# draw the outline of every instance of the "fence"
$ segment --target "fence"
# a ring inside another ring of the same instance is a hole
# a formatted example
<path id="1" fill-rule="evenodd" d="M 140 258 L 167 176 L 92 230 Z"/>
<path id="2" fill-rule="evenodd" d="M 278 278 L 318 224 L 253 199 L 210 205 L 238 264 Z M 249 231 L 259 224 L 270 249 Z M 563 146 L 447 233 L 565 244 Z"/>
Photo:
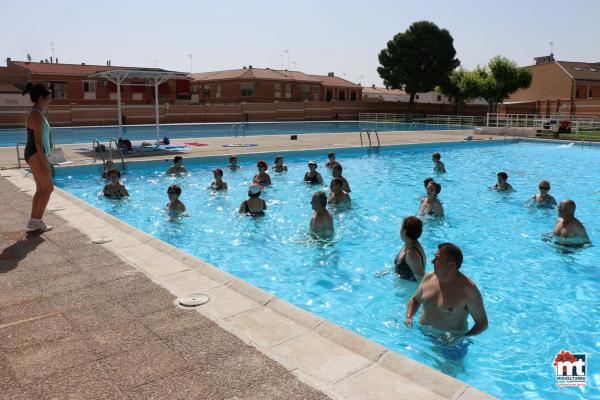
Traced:
<path id="1" fill-rule="evenodd" d="M 559 138 L 561 139 L 579 141 L 596 141 L 600 140 L 600 116 L 586 114 L 560 115 L 558 114 L 545 116 L 536 114 L 505 114 L 487 113 L 485 127 L 499 127 L 515 129 L 518 128 L 533 128 L 533 134 L 539 137 Z"/>
<path id="2" fill-rule="evenodd" d="M 238 122 L 247 116 L 250 122 L 270 121 L 333 120 L 358 120 L 360 113 L 388 113 L 400 115 L 408 110 L 408 103 L 393 102 L 355 101 L 315 102 L 307 101 L 303 102 L 271 103 L 213 104 L 162 104 L 159 109 L 160 123 Z M 48 117 L 52 125 L 59 126 L 114 125 L 118 123 L 116 106 L 96 105 L 50 105 Z M 155 122 L 155 110 L 153 105 L 123 105 L 123 112 L 126 124 L 151 124 Z M 22 127 L 29 108 L 21 106 L 0 106 L 0 127 Z M 454 109 L 453 105 L 437 104 L 421 104 L 415 104 L 415 112 L 422 115 L 451 113 Z M 467 110 L 469 114 L 483 116 L 487 110 L 485 106 L 472 106 Z"/>
<path id="3" fill-rule="evenodd" d="M 379 123 L 396 123 L 417 122 L 429 124 L 452 126 L 480 126 L 485 124 L 486 118 L 482 116 L 464 115 L 435 115 L 437 114 L 429 115 L 397 114 L 389 113 L 359 113 L 359 120 L 361 121 Z"/>

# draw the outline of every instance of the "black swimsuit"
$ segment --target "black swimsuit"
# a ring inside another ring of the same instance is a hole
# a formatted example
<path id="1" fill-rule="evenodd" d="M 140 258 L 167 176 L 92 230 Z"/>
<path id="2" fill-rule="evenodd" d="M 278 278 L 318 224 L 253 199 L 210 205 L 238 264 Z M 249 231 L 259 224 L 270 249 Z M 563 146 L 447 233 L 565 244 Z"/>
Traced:
<path id="1" fill-rule="evenodd" d="M 406 262 L 406 255 L 410 249 L 416 249 L 421 259 L 424 271 L 425 267 L 424 262 L 424 257 L 421 252 L 417 247 L 410 247 L 405 253 L 401 260 L 396 259 L 396 265 L 395 272 L 403 279 L 412 281 L 416 281 L 416 277 L 415 277 L 413 272 L 409 265 Z"/>
<path id="2" fill-rule="evenodd" d="M 308 173 L 309 172 L 305 173 L 304 180 L 306 183 L 315 184 L 319 184 L 318 175 L 317 173 L 311 177 L 307 174 L 310 174 Z"/>
<path id="3" fill-rule="evenodd" d="M 249 214 L 252 216 L 263 216 L 265 215 L 264 210 L 265 207 L 266 209 L 266 204 L 264 200 L 262 200 L 263 202 L 263 210 L 259 211 L 251 211 L 246 200 L 245 202 L 244 200 L 244 207 L 245 205 L 244 213 Z"/>

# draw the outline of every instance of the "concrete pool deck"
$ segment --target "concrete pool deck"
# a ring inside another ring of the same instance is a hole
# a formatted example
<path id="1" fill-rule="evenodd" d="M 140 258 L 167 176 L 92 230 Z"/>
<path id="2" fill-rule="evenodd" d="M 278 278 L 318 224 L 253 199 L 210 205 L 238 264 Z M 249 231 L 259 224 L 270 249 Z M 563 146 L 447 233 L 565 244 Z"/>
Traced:
<path id="1" fill-rule="evenodd" d="M 298 134 L 298 140 L 290 140 L 290 135 L 274 135 L 234 137 L 172 139 L 173 144 L 188 142 L 199 142 L 208 145 L 204 146 L 189 146 L 190 150 L 180 154 L 184 157 L 197 157 L 213 155 L 222 155 L 284 151 L 352 147 L 360 147 L 360 139 L 358 131 L 350 133 L 320 134 Z M 461 140 L 466 136 L 474 134 L 471 130 L 449 131 L 401 131 L 379 132 L 381 146 L 390 145 L 441 142 L 449 142 Z M 92 148 L 91 143 L 71 145 L 56 145 L 62 148 L 66 159 L 76 165 L 85 165 L 93 163 L 92 154 L 77 151 L 81 148 Z M 0 169 L 17 168 L 17 159 L 15 147 L 0 148 Z M 172 159 L 175 153 L 157 155 L 148 154 L 125 159 L 133 161 L 165 159 Z M 226 144 L 258 144 L 254 147 L 222 147 Z M 487 135 L 477 135 L 476 139 L 504 138 L 504 136 Z M 366 137 L 363 133 L 363 141 L 367 143 Z M 116 160 L 118 156 L 114 153 L 112 157 Z M 26 164 L 22 160 L 22 165 L 26 168 Z M 377 140 L 372 137 L 373 142 Z"/>
<path id="2" fill-rule="evenodd" d="M 3 250 L 0 283 L 4 287 L 0 301 L 0 331 L 10 349 L 0 361 L 3 373 L 0 397 L 13 392 L 17 398 L 67 397 L 85 393 L 87 398 L 159 398 L 258 399 L 330 398 L 339 399 L 485 399 L 491 396 L 294 306 L 137 229 L 59 190 L 52 195 L 48 220 L 57 226 L 54 232 L 26 236 L 22 229 L 26 219 L 34 182 L 19 169 L 2 172 L 0 197 L 11 213 L 0 225 Z M 175 297 L 197 292 L 205 293 L 211 298 L 208 303 L 193 309 L 182 310 L 174 305 Z M 421 133 L 420 142 L 457 141 L 461 134 Z M 336 138 L 321 138 L 312 148 L 345 147 L 335 134 Z M 249 150 L 264 152 L 266 146 Z M 290 150 L 279 147 L 272 150 Z"/>

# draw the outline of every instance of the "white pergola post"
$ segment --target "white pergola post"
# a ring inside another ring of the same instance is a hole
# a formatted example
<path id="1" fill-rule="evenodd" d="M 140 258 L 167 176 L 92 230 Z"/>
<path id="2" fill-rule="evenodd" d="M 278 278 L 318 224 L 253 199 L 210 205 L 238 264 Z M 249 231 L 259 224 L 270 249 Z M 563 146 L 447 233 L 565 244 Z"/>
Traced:
<path id="1" fill-rule="evenodd" d="M 158 91 L 159 81 L 158 77 L 154 77 L 154 83 L 155 105 L 155 110 L 156 132 L 156 144 L 158 145 L 160 142 L 159 113 L 159 104 Z"/>
<path id="2" fill-rule="evenodd" d="M 123 138 L 122 114 L 121 95 L 121 88 L 120 88 L 122 80 L 118 78 L 116 80 L 117 87 L 118 119 L 118 126 L 119 138 Z"/>

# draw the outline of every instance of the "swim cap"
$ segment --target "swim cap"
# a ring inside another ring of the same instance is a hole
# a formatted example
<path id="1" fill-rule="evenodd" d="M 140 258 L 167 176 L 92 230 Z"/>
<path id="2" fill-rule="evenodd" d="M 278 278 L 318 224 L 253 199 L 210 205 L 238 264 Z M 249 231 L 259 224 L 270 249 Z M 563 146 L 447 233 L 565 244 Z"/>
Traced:
<path id="1" fill-rule="evenodd" d="M 213 173 L 216 173 L 222 176 L 223 176 L 223 171 L 219 168 L 217 168 L 213 170 Z"/>
<path id="2" fill-rule="evenodd" d="M 308 165 L 313 165 L 317 166 L 317 162 L 314 160 L 310 160 L 308 163 Z"/>
<path id="3" fill-rule="evenodd" d="M 263 160 L 259 160 L 257 163 L 257 167 L 263 166 L 265 169 L 266 171 L 268 168 L 268 164 Z"/>
<path id="4" fill-rule="evenodd" d="M 257 184 L 254 184 L 249 187 L 248 192 L 250 194 L 257 194 L 261 192 L 261 186 Z"/>

